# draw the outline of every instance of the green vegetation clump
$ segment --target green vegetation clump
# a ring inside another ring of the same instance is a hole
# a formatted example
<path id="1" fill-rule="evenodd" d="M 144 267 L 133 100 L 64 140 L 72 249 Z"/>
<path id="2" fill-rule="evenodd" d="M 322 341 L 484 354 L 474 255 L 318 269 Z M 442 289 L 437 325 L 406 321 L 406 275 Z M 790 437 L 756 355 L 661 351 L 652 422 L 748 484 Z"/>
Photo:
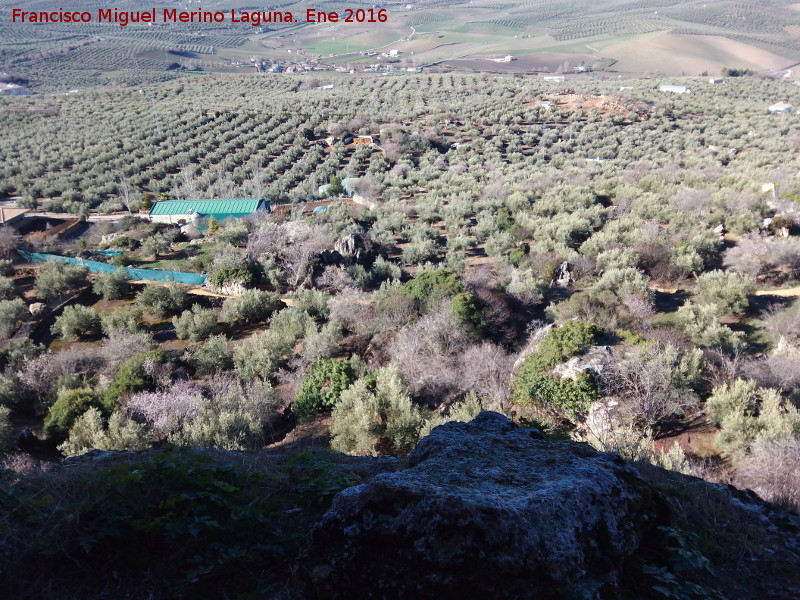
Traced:
<path id="1" fill-rule="evenodd" d="M 596 342 L 599 330 L 594 324 L 575 321 L 571 321 L 557 327 L 552 327 L 540 342 L 536 351 L 527 357 L 525 363 L 530 365 L 530 369 L 540 372 L 547 371 L 559 364 L 571 358 L 580 354 Z"/>
<path id="2" fill-rule="evenodd" d="M 155 388 L 154 369 L 165 362 L 165 354 L 160 350 L 154 350 L 148 353 L 135 355 L 123 363 L 118 370 L 112 382 L 107 389 L 103 396 L 102 403 L 107 411 L 113 410 L 124 395 L 139 391 Z"/>
<path id="3" fill-rule="evenodd" d="M 578 322 L 569 322 L 559 327 L 552 327 L 540 342 L 537 350 L 526 357 L 512 381 L 513 394 L 516 401 L 523 405 L 539 404 L 551 410 L 565 413 L 572 418 L 577 418 L 588 410 L 591 403 L 599 397 L 599 389 L 590 373 L 580 373 L 574 381 L 547 374 L 547 372 L 570 358 L 583 352 L 596 341 L 599 330 L 593 324 Z"/>
<path id="4" fill-rule="evenodd" d="M 17 297 L 18 291 L 13 281 L 4 276 L 0 275 L 0 300 L 11 300 Z"/>
<path id="5" fill-rule="evenodd" d="M 706 411 L 710 421 L 720 426 L 716 442 L 719 448 L 725 453 L 739 458 L 753 447 L 766 442 L 779 443 L 788 441 L 800 434 L 800 411 L 792 404 L 784 401 L 776 390 L 765 388 L 757 388 L 756 382 L 737 379 L 732 382 L 716 388 L 706 402 Z"/>
<path id="6" fill-rule="evenodd" d="M 103 332 L 107 335 L 114 333 L 138 333 L 144 330 L 142 322 L 144 312 L 141 306 L 131 304 L 120 308 L 110 313 L 105 313 L 101 315 L 101 325 Z"/>
<path id="7" fill-rule="evenodd" d="M 342 392 L 338 401 L 333 408 L 334 423 L 331 429 L 331 446 L 334 450 L 355 455 L 376 455 L 380 453 L 407 453 L 417 444 L 425 421 L 420 408 L 413 403 L 408 390 L 396 368 L 388 367 L 359 379 Z"/>
<path id="8" fill-rule="evenodd" d="M 160 319 L 167 315 L 178 314 L 183 308 L 186 301 L 186 292 L 174 283 L 172 283 L 167 286 L 163 286 L 155 284 L 148 284 L 138 293 L 135 300 L 136 304 L 144 310 L 149 312 L 155 317 Z"/>
<path id="9" fill-rule="evenodd" d="M 88 268 L 54 261 L 48 261 L 40 269 L 35 281 L 37 297 L 48 301 L 87 284 Z"/>
<path id="10" fill-rule="evenodd" d="M 415 300 L 422 306 L 429 306 L 460 293 L 464 290 L 458 275 L 441 269 L 421 273 L 403 285 L 403 292 Z"/>
<path id="11" fill-rule="evenodd" d="M 68 390 L 60 394 L 57 400 L 50 408 L 44 422 L 44 430 L 49 438 L 59 442 L 66 440 L 71 429 L 80 416 L 91 408 L 105 409 L 99 398 L 88 388 Z"/>
<path id="12" fill-rule="evenodd" d="M 515 399 L 523 406 L 537 403 L 551 410 L 567 414 L 572 419 L 577 419 L 588 412 L 592 402 L 600 398 L 599 388 L 590 373 L 582 373 L 578 375 L 575 381 L 533 371 L 523 363 L 512 383 Z"/>
<path id="13" fill-rule="evenodd" d="M 119 269 L 111 274 L 100 274 L 96 275 L 93 283 L 93 289 L 94 293 L 102 296 L 104 300 L 117 300 L 125 296 L 128 292 L 130 288 L 128 281 L 129 278 L 127 272 L 123 269 Z"/>
<path id="14" fill-rule="evenodd" d="M 220 371 L 230 370 L 233 366 L 233 353 L 230 348 L 227 340 L 224 335 L 211 335 L 204 344 L 193 348 L 188 348 L 182 359 L 191 365 L 196 376 L 208 376 Z"/>
<path id="15" fill-rule="evenodd" d="M 461 292 L 452 297 L 451 306 L 454 315 L 458 321 L 476 332 L 483 332 L 487 326 L 480 309 L 477 297 L 471 292 Z"/>
<path id="16" fill-rule="evenodd" d="M 12 445 L 13 439 L 10 416 L 11 416 L 11 410 L 4 406 L 0 405 L 0 451 L 4 451 Z"/>
<path id="17" fill-rule="evenodd" d="M 227 283 L 232 282 L 238 282 L 247 287 L 252 286 L 255 281 L 255 277 L 250 269 L 238 267 L 236 268 L 232 267 L 218 270 L 209 275 L 208 282 L 213 285 L 219 287 L 223 286 Z"/>
<path id="18" fill-rule="evenodd" d="M 11 336 L 16 329 L 17 323 L 23 319 L 29 314 L 25 302 L 18 298 L 13 300 L 0 300 L 0 339 L 6 339 Z"/>
<path id="19" fill-rule="evenodd" d="M 269 292 L 258 290 L 246 290 L 240 295 L 228 298 L 223 303 L 221 315 L 222 320 L 231 323 L 243 322 L 248 323 L 256 323 L 269 319 L 273 313 L 282 307 L 282 303 L 277 295 Z"/>
<path id="20" fill-rule="evenodd" d="M 750 276 L 718 270 L 714 270 L 700 275 L 697 279 L 695 294 L 700 304 L 715 305 L 721 315 L 735 314 L 743 312 L 749 306 L 748 294 L 752 293 L 756 287 L 755 282 Z"/>
<path id="21" fill-rule="evenodd" d="M 75 339 L 89 331 L 99 329 L 101 322 L 100 316 L 93 308 L 81 305 L 71 305 L 64 308 L 63 312 L 56 320 L 54 324 L 51 328 L 52 333 L 56 334 L 68 339 Z"/>
<path id="22" fill-rule="evenodd" d="M 211 309 L 205 309 L 196 304 L 191 309 L 185 311 L 179 316 L 173 318 L 172 322 L 175 329 L 176 335 L 179 339 L 189 339 L 196 342 L 206 339 L 213 331 L 217 324 L 217 319 L 216 312 Z"/>
<path id="23" fill-rule="evenodd" d="M 95 449 L 120 451 L 125 450 L 140 451 L 149 448 L 151 444 L 148 431 L 146 427 L 132 420 L 119 411 L 115 411 L 105 423 L 102 412 L 93 406 L 75 420 L 69 431 L 68 439 L 57 448 L 66 456 L 73 456 L 80 455 Z"/>
<path id="24" fill-rule="evenodd" d="M 307 420 L 317 414 L 333 409 L 337 404 L 343 391 L 349 387 L 355 379 L 355 374 L 350 362 L 334 359 L 317 358 L 311 365 L 292 406 L 292 410 L 300 421 Z"/>

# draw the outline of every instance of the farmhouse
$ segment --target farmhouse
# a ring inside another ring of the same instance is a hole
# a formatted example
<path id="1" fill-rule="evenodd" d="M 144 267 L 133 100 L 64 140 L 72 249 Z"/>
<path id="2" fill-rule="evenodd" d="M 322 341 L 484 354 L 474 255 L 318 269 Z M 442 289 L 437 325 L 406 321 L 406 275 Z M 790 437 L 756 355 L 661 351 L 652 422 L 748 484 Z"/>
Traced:
<path id="1" fill-rule="evenodd" d="M 783 102 L 779 102 L 770 106 L 768 110 L 773 113 L 789 113 L 793 111 L 793 105 Z"/>
<path id="2" fill-rule="evenodd" d="M 0 95 L 9 95 L 16 96 L 27 95 L 32 94 L 26 88 L 17 84 L 11 83 L 0 83 Z"/>
<path id="3" fill-rule="evenodd" d="M 353 196 L 355 191 L 355 183 L 359 181 L 359 178 L 345 178 L 340 181 L 344 189 L 344 196 L 349 197 Z M 317 192 L 319 196 L 327 196 L 329 190 L 332 184 L 325 184 L 321 186 L 320 185 Z"/>
<path id="4" fill-rule="evenodd" d="M 149 217 L 151 221 L 165 223 L 196 222 L 201 219 L 213 217 L 218 221 L 228 218 L 241 218 L 252 214 L 270 212 L 270 202 L 265 199 L 204 199 L 202 200 L 173 200 L 156 202 L 150 210 Z"/>
<path id="5" fill-rule="evenodd" d="M 346 138 L 344 141 L 345 144 L 363 144 L 374 145 L 376 142 L 376 136 L 368 135 L 359 135 Z"/>
<path id="6" fill-rule="evenodd" d="M 676 85 L 660 85 L 659 90 L 663 92 L 677 93 L 679 94 L 690 93 L 690 90 L 686 86 Z"/>
<path id="7" fill-rule="evenodd" d="M 23 208 L 18 208 L 0 207 L 0 226 L 11 226 L 18 225 L 28 211 Z"/>

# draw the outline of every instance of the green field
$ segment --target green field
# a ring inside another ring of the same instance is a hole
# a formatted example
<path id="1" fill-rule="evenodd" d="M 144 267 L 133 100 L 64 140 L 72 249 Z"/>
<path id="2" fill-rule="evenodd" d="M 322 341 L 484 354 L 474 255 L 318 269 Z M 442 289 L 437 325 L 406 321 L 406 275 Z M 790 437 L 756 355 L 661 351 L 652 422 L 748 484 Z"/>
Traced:
<path id="1" fill-rule="evenodd" d="M 404 66 L 434 66 L 451 59 L 476 59 L 507 55 L 529 55 L 541 52 L 590 54 L 622 73 L 654 72 L 669 75 L 716 73 L 725 67 L 743 67 L 770 73 L 800 62 L 800 13 L 790 0 L 762 0 L 756 5 L 724 0 L 719 2 L 652 0 L 633 2 L 603 0 L 599 2 L 544 0 L 534 3 L 516 3 L 492 0 L 476 3 L 435 1 L 419 5 L 389 5 L 386 23 L 273 23 L 261 28 L 236 23 L 130 25 L 124 28 L 111 24 L 13 24 L 9 22 L 10 0 L 0 0 L 0 69 L 26 82 L 32 90 L 41 92 L 109 85 L 134 85 L 180 78 L 189 71 L 230 72 L 238 61 L 251 65 L 251 58 L 285 63 L 350 61 L 373 62 L 359 57 L 359 51 L 397 49 Z M 346 8 L 372 7 L 365 3 L 342 3 L 336 0 L 319 5 L 318 10 L 337 11 L 343 20 Z M 94 10 L 102 6 L 98 1 L 80 2 L 66 0 L 64 9 Z M 307 4 L 298 2 L 279 7 L 303 21 Z M 244 4 L 214 1 L 204 5 L 204 10 L 228 11 Z M 122 0 L 119 10 L 139 10 L 153 5 L 142 0 Z M 51 6 L 42 0 L 37 0 L 24 7 L 29 10 Z M 173 6 L 162 0 L 155 7 Z"/>

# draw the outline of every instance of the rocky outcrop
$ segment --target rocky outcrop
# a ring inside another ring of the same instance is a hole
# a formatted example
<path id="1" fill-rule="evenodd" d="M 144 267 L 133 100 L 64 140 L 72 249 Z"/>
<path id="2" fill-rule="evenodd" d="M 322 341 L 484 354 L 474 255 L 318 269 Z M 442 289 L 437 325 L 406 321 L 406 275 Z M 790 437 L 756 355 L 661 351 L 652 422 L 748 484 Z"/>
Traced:
<path id="1" fill-rule="evenodd" d="M 550 283 L 550 287 L 568 288 L 574 281 L 573 276 L 572 278 L 573 265 L 567 261 L 563 261 L 557 268 Z"/>
<path id="2" fill-rule="evenodd" d="M 558 365 L 552 370 L 553 374 L 558 376 L 563 379 L 569 378 L 574 381 L 583 373 L 589 373 L 593 375 L 600 375 L 611 356 L 611 348 L 608 346 L 591 346 L 585 353 Z"/>
<path id="3" fill-rule="evenodd" d="M 319 598 L 385 598 L 398 599 L 452 598 L 591 599 L 616 589 L 622 569 L 666 516 L 663 498 L 619 457 L 567 442 L 547 442 L 535 431 L 518 427 L 498 413 L 483 412 L 470 423 L 449 423 L 436 428 L 410 455 L 408 469 L 376 475 L 368 482 L 341 492 L 314 532 L 310 554 L 315 562 L 311 575 Z"/>

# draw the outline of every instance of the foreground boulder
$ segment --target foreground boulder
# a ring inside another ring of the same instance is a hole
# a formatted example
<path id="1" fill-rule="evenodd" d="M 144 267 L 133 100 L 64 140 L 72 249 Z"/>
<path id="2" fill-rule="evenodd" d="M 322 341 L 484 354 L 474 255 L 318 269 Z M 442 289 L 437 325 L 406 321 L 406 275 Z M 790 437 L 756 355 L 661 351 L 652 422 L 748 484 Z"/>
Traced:
<path id="1" fill-rule="evenodd" d="M 437 428 L 409 455 L 409 469 L 377 475 L 367 483 L 341 492 L 314 532 L 311 553 L 316 562 L 311 574 L 319 598 L 533 598 L 540 599 L 596 598 L 617 587 L 622 567 L 663 521 L 666 510 L 659 494 L 616 455 L 601 453 L 573 443 L 542 441 L 538 432 L 521 428 L 497 413 L 483 412 L 470 423 L 448 423 Z"/>

